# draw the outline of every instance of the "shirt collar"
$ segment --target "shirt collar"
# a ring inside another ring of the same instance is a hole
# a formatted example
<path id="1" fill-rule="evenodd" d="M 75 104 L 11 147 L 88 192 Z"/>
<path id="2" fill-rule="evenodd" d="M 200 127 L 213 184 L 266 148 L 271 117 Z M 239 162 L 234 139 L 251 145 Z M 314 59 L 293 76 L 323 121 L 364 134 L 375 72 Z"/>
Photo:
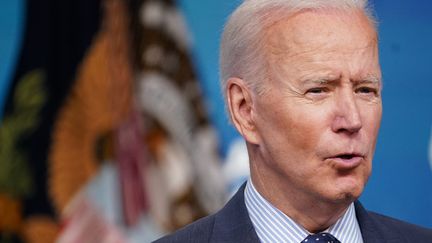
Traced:
<path id="1" fill-rule="evenodd" d="M 251 180 L 249 178 L 244 192 L 245 198 L 245 203 L 252 223 L 259 238 L 263 243 L 278 242 L 300 242 L 310 234 L 309 232 L 266 200 L 255 188 Z M 353 202 L 341 218 L 333 225 L 324 231 L 332 234 L 340 241 L 346 243 L 361 243 L 363 242 L 359 225 L 357 221 Z"/>

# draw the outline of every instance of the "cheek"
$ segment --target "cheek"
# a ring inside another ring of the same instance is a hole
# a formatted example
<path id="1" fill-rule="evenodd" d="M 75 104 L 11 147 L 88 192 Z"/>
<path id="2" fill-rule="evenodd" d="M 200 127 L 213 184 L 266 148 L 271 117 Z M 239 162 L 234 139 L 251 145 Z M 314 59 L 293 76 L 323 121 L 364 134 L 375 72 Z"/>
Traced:
<path id="1" fill-rule="evenodd" d="M 326 116 L 325 112 L 317 110 L 302 106 L 297 105 L 295 109 L 291 109 L 286 112 L 281 120 L 282 124 L 279 131 L 286 143 L 287 144 L 298 151 L 309 151 L 315 149 L 322 136 L 325 132 L 325 123 Z"/>
<path id="2" fill-rule="evenodd" d="M 368 134 L 367 134 L 370 139 L 376 140 L 380 126 L 382 114 L 382 109 L 381 104 L 377 104 L 373 107 L 366 107 L 369 109 L 364 109 L 362 120 L 363 121 L 363 125 L 367 131 Z"/>
<path id="3" fill-rule="evenodd" d="M 380 104 L 375 113 L 374 117 L 372 117 L 374 125 L 375 130 L 375 134 L 377 134 L 380 127 L 382 115 L 382 108 L 381 104 Z"/>
<path id="4" fill-rule="evenodd" d="M 275 100 L 279 102 L 271 102 L 268 100 L 264 103 L 257 104 L 257 124 L 257 131 L 261 140 L 263 152 L 272 158 L 277 161 L 284 161 L 288 159 L 295 163 L 301 163 L 305 161 L 312 161 L 316 155 L 316 151 L 322 139 L 328 133 L 329 121 L 329 117 L 332 113 L 329 107 L 318 106 L 311 104 L 297 101 L 295 98 L 285 99 L 280 98 L 276 100 L 277 93 L 268 99 Z"/>

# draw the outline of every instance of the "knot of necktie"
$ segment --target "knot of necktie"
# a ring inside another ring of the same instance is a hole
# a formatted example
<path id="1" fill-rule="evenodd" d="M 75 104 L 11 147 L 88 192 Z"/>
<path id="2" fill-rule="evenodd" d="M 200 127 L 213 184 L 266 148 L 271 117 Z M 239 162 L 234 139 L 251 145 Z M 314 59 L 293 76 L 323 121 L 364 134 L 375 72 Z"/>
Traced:
<path id="1" fill-rule="evenodd" d="M 305 238 L 301 243 L 339 243 L 341 242 L 332 235 L 328 233 L 317 233 L 319 234 L 310 235 Z"/>

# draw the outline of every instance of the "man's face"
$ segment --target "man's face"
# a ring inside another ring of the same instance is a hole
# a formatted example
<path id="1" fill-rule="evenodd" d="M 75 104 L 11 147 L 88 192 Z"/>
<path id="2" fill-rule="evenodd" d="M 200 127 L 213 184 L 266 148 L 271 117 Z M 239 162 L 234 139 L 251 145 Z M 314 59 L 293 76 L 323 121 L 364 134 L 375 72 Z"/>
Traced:
<path id="1" fill-rule="evenodd" d="M 266 53 L 269 66 L 269 81 L 264 81 L 268 89 L 263 95 L 253 95 L 254 116 L 258 140 L 257 144 L 262 171 L 260 180 L 267 180 L 272 186 L 281 187 L 288 192 L 302 192 L 293 195 L 311 196 L 320 200 L 333 202 L 338 201 L 342 202 L 351 201 L 359 197 L 371 172 L 371 164 L 382 113 L 380 71 L 375 31 L 364 16 L 360 12 L 345 13 L 329 10 L 315 12 L 307 11 L 277 23 L 266 30 Z"/>

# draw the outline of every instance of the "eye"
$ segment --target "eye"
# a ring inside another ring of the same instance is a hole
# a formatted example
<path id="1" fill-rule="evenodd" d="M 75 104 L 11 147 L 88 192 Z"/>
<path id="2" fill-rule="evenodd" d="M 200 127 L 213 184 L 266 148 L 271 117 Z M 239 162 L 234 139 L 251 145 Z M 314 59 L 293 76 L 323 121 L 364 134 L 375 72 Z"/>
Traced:
<path id="1" fill-rule="evenodd" d="M 305 97 L 311 100 L 320 100 L 324 99 L 329 96 L 330 91 L 331 91 L 329 87 L 315 87 L 308 89 L 305 93 Z"/>
<path id="2" fill-rule="evenodd" d="M 320 94 L 325 93 L 329 90 L 327 88 L 323 87 L 314 87 L 316 88 L 312 88 L 306 91 L 308 92 L 305 93 Z"/>
<path id="3" fill-rule="evenodd" d="M 358 88 L 357 88 L 355 92 L 357 93 L 364 94 L 371 94 L 376 95 L 378 94 L 378 90 L 376 88 L 368 87 L 360 87 Z"/>

